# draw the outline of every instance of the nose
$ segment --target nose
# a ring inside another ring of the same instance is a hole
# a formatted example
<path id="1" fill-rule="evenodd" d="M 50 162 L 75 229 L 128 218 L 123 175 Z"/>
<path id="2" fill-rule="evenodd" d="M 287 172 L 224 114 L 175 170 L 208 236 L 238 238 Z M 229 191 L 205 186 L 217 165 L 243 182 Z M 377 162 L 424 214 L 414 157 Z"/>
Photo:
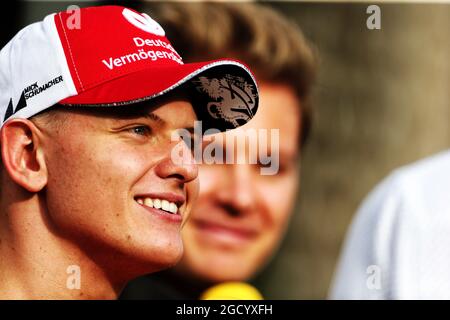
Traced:
<path id="1" fill-rule="evenodd" d="M 245 214 L 251 212 L 256 207 L 257 199 L 257 191 L 255 187 L 251 169 L 249 165 L 241 164 L 234 164 L 229 166 L 226 177 L 221 185 L 222 186 L 221 190 L 218 190 L 217 199 L 221 202 L 224 207 L 227 207 L 229 213 L 236 216 Z"/>
<path id="2" fill-rule="evenodd" d="M 183 183 L 187 183 L 196 179 L 198 175 L 198 165 L 196 164 L 191 152 L 184 143 L 180 143 L 175 146 L 177 148 L 177 156 L 175 157 L 173 152 L 171 152 L 173 149 L 157 164 L 156 169 L 156 174 L 160 177 L 164 179 L 172 178 L 177 180 Z"/>

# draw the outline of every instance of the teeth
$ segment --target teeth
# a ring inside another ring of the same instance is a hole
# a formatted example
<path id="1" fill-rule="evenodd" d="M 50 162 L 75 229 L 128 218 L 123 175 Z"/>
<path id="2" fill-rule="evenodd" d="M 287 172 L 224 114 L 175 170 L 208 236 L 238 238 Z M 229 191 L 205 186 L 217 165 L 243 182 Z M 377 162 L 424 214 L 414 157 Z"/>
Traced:
<path id="1" fill-rule="evenodd" d="M 149 207 L 153 207 L 153 203 L 152 199 L 148 198 L 145 198 L 144 201 L 144 205 Z"/>
<path id="2" fill-rule="evenodd" d="M 155 199 L 153 205 L 153 207 L 157 209 L 161 209 L 161 200 L 157 199 Z"/>
<path id="3" fill-rule="evenodd" d="M 169 211 L 170 213 L 170 203 L 166 200 L 162 200 L 161 203 L 161 208 L 166 211 Z"/>
<path id="4" fill-rule="evenodd" d="M 172 202 L 170 202 L 166 200 L 156 199 L 152 199 L 147 197 L 145 198 L 139 198 L 136 200 L 139 204 L 144 205 L 148 207 L 159 209 L 161 209 L 170 213 L 175 214 L 178 212 L 178 208 L 176 204 Z"/>
<path id="5" fill-rule="evenodd" d="M 176 214 L 178 210 L 177 205 L 174 203 L 170 203 L 170 206 L 169 211 L 172 213 Z"/>

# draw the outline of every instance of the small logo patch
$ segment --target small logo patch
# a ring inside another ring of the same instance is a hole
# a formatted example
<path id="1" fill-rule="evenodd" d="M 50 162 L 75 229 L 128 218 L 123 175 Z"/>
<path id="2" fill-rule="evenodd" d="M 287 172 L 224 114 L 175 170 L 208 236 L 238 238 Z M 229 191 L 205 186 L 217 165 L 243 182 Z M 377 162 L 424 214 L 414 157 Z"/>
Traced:
<path id="1" fill-rule="evenodd" d="M 154 34 L 158 36 L 165 36 L 165 32 L 159 23 L 152 19 L 151 17 L 144 13 L 140 14 L 126 8 L 121 12 L 126 19 L 126 20 L 132 24 L 136 27 L 146 32 Z"/>
<path id="2" fill-rule="evenodd" d="M 254 87 L 252 84 L 248 84 L 243 77 L 238 77 L 227 74 L 225 77 L 220 79 L 216 78 L 209 78 L 202 76 L 196 81 L 193 82 L 197 84 L 196 89 L 200 92 L 207 93 L 210 98 L 215 99 L 207 104 L 207 111 L 214 119 L 223 119 L 236 127 L 240 125 L 238 120 L 245 122 L 249 121 L 254 115 L 253 110 L 256 105 L 256 96 L 254 93 Z"/>
<path id="3" fill-rule="evenodd" d="M 57 84 L 63 81 L 63 76 L 59 76 L 55 78 L 40 86 L 36 82 L 27 86 L 22 92 L 18 103 L 14 110 L 13 105 L 12 98 L 11 98 L 7 108 L 3 122 L 4 122 L 10 117 L 17 112 L 27 106 L 27 100 L 35 96 L 40 94 L 44 91 Z"/>

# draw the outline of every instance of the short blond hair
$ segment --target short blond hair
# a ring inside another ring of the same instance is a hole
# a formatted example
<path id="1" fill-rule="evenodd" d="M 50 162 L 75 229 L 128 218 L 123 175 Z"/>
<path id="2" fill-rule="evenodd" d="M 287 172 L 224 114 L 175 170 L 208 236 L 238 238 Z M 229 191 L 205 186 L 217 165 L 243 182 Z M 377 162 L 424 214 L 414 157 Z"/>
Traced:
<path id="1" fill-rule="evenodd" d="M 301 135 L 300 140 L 303 144 L 308 137 L 311 125 L 311 105 L 310 100 L 311 90 L 316 76 L 317 62 L 315 51 L 306 39 L 297 24 L 289 20 L 274 10 L 264 5 L 249 3 L 167 3 L 150 7 L 151 13 L 164 28 L 168 37 L 175 48 L 179 51 L 185 62 L 193 62 L 226 57 L 238 59 L 246 63 L 261 81 L 280 83 L 286 84 L 293 88 L 301 102 L 302 108 Z"/>

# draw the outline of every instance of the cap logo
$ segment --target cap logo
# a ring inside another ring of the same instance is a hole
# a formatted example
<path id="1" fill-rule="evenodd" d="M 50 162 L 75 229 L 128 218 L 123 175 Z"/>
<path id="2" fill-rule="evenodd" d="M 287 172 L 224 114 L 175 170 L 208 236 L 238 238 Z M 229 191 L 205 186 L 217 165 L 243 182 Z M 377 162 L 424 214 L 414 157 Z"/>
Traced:
<path id="1" fill-rule="evenodd" d="M 135 27 L 139 28 L 144 31 L 154 34 L 158 36 L 165 36 L 165 30 L 161 27 L 159 23 L 152 19 L 151 17 L 144 13 L 140 14 L 129 9 L 125 8 L 122 12 L 123 16 L 127 19 L 127 21 L 134 25 Z"/>
<path id="2" fill-rule="evenodd" d="M 253 91 L 254 90 L 254 86 L 246 82 L 244 78 L 233 76 L 228 74 L 223 78 L 219 79 L 215 78 L 210 79 L 201 75 L 198 81 L 193 82 L 199 85 L 196 87 L 199 92 L 204 92 L 213 100 L 207 104 L 207 111 L 214 119 L 222 119 L 230 123 L 235 127 L 241 126 L 237 120 L 249 121 L 254 115 L 253 110 L 256 105 L 256 96 Z"/>
<path id="3" fill-rule="evenodd" d="M 18 103 L 15 109 L 13 108 L 12 97 L 10 100 L 9 104 L 7 108 L 3 122 L 23 108 L 27 107 L 27 100 L 32 98 L 42 93 L 46 90 L 55 85 L 63 81 L 63 76 L 58 76 L 44 84 L 39 87 L 38 82 L 35 82 L 26 87 L 22 92 Z"/>

